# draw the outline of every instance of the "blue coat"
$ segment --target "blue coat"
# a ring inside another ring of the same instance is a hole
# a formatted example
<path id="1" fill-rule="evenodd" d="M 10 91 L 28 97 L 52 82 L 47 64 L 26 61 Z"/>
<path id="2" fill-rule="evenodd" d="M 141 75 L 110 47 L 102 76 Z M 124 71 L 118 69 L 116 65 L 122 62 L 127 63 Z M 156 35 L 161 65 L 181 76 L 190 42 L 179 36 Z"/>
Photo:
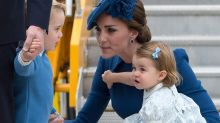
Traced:
<path id="1" fill-rule="evenodd" d="M 91 91 L 88 96 L 87 101 L 75 120 L 71 122 L 84 123 L 96 123 L 99 119 L 107 106 L 110 99 L 111 99 L 113 108 L 121 118 L 125 118 L 139 111 L 142 105 L 143 99 L 143 90 L 139 90 L 134 87 L 118 83 L 114 84 L 110 90 L 108 89 L 106 85 L 102 80 L 101 74 L 105 71 L 110 69 L 110 70 L 115 72 L 132 71 L 132 65 L 124 63 L 118 56 L 114 56 L 114 57 L 110 59 L 106 59 L 100 58 L 95 75 L 93 81 Z M 182 93 L 192 98 L 199 106 L 203 117 L 210 123 L 220 123 L 219 115 L 212 101 L 206 91 L 202 86 L 200 81 L 196 77 L 188 63 L 188 57 L 184 49 L 177 49 L 173 51 L 176 59 L 177 67 L 179 72 L 183 78 L 182 82 L 177 88 L 178 92 Z"/>
<path id="2" fill-rule="evenodd" d="M 53 78 L 51 65 L 47 56 L 44 52 L 42 56 L 38 55 L 30 64 L 26 66 L 22 66 L 19 62 L 17 57 L 16 56 L 14 63 L 16 75 L 15 73 L 15 79 L 13 83 L 14 87 L 15 112 L 15 123 L 48 123 L 49 117 L 52 109 L 53 101 L 53 89 L 52 78 Z"/>

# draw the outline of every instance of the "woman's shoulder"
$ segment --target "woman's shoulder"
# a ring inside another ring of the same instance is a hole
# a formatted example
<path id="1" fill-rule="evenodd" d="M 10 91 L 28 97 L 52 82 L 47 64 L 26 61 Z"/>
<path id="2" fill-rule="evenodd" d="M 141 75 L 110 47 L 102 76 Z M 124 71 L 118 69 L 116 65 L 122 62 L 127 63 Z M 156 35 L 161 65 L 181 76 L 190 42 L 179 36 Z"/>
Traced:
<path id="1" fill-rule="evenodd" d="M 122 61 L 120 57 L 116 55 L 114 56 L 109 58 L 105 58 L 101 57 L 99 59 L 98 65 L 104 65 L 106 67 L 112 68 L 113 67 L 120 63 Z"/>
<path id="2" fill-rule="evenodd" d="M 175 59 L 177 63 L 177 64 L 184 60 L 186 60 L 188 63 L 189 59 L 188 56 L 185 50 L 186 49 L 180 48 L 176 48 L 178 49 L 174 49 L 173 51 L 175 58 Z"/>

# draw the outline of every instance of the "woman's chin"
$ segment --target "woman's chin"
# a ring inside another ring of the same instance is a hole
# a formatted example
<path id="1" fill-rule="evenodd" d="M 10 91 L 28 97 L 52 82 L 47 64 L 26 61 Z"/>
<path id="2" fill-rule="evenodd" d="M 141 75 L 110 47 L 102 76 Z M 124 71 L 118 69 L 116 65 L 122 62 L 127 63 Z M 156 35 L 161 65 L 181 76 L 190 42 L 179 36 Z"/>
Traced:
<path id="1" fill-rule="evenodd" d="M 107 59 L 112 57 L 116 54 L 102 54 L 101 57 L 105 59 Z"/>
<path id="2" fill-rule="evenodd" d="M 115 54 L 113 51 L 102 51 L 102 52 L 101 56 L 106 59 L 113 57 Z"/>

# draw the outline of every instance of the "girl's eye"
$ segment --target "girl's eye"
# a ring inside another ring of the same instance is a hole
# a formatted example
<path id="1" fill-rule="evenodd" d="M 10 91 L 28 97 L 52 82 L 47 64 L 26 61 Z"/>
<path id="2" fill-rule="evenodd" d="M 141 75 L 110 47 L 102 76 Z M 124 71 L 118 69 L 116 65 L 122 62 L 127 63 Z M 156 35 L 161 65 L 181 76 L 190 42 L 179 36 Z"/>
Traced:
<path id="1" fill-rule="evenodd" d="M 145 68 L 140 68 L 141 71 L 146 71 Z"/>

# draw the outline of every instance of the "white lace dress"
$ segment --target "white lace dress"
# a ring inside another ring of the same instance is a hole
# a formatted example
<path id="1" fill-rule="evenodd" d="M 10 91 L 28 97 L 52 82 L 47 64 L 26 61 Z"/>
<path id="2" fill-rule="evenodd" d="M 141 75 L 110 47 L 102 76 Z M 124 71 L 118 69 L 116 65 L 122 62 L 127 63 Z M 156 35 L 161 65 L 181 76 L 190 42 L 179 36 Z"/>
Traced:
<path id="1" fill-rule="evenodd" d="M 206 123 L 206 121 L 202 116 L 200 112 L 200 110 L 197 104 L 190 98 L 182 94 L 177 92 L 177 90 L 175 86 L 169 87 L 164 87 L 162 83 L 160 83 L 150 90 L 148 91 L 144 91 L 144 96 L 143 103 L 142 107 L 139 112 L 128 117 L 124 120 L 124 123 Z"/>

